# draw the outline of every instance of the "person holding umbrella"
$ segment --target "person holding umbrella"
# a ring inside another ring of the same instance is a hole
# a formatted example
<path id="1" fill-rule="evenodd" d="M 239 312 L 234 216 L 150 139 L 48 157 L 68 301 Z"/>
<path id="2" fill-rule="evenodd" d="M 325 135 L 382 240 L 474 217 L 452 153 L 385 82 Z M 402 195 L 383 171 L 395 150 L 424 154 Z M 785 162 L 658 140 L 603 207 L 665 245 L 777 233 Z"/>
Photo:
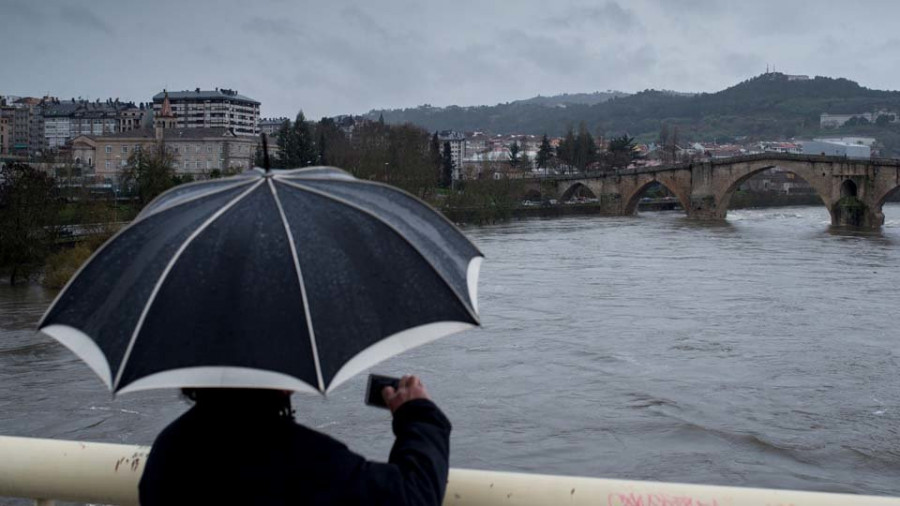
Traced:
<path id="1" fill-rule="evenodd" d="M 387 465 L 367 462 L 336 441 L 292 422 L 287 391 L 328 393 L 354 375 L 391 356 L 449 334 L 478 326 L 477 281 L 482 254 L 452 223 L 415 197 L 387 185 L 359 180 L 336 168 L 317 167 L 282 171 L 255 169 L 239 176 L 177 186 L 152 201 L 133 222 L 102 246 L 59 294 L 38 327 L 68 347 L 93 369 L 114 393 L 156 388 L 179 388 L 195 398 L 196 405 L 159 436 L 141 486 L 142 500 L 179 503 L 178 497 L 222 498 L 223 502 L 245 504 L 440 503 L 446 483 L 450 425 L 416 377 L 405 377 L 396 390 L 385 391 L 397 439 Z M 174 486 L 182 496 L 164 494 Z"/>
<path id="2" fill-rule="evenodd" d="M 393 427 L 396 438 L 388 463 L 369 462 L 332 438 L 295 423 L 291 414 L 289 393 L 275 390 L 197 389 L 188 393 L 196 402 L 194 407 L 164 430 L 153 445 L 139 488 L 141 505 L 208 504 L 277 505 L 297 504 L 334 505 L 366 504 L 377 505 L 440 505 L 443 499 L 449 470 L 449 448 L 450 422 L 430 399 L 417 376 L 403 376 L 397 390 L 386 386 L 383 395 L 394 416 Z"/>

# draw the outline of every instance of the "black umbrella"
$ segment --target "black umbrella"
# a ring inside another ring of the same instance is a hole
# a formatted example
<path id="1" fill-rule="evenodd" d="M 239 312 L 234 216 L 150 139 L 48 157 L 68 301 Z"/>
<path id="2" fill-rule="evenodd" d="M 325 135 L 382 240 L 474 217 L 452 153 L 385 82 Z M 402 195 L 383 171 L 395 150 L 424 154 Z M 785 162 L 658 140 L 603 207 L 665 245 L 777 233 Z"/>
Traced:
<path id="1" fill-rule="evenodd" d="M 328 166 L 265 173 L 259 168 L 236 177 L 182 185 L 165 193 L 148 205 L 136 220 L 101 247 L 64 288 L 39 324 L 40 330 L 60 341 L 86 362 L 114 392 L 167 387 L 228 387 L 273 388 L 325 393 L 373 364 L 420 344 L 478 325 L 476 284 L 482 256 L 478 249 L 449 221 L 421 201 L 394 187 L 356 179 L 345 172 Z"/>

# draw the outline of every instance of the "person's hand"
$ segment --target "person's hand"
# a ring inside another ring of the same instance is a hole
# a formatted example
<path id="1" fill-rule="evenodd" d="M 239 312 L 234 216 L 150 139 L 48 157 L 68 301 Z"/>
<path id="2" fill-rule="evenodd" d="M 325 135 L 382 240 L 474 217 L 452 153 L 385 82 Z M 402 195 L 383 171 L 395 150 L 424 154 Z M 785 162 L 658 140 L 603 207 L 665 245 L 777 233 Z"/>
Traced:
<path id="1" fill-rule="evenodd" d="M 389 386 L 382 389 L 382 396 L 391 412 L 393 413 L 402 405 L 406 402 L 415 399 L 430 399 L 426 390 L 420 379 L 414 375 L 404 375 L 400 380 L 396 391 L 393 387 Z"/>

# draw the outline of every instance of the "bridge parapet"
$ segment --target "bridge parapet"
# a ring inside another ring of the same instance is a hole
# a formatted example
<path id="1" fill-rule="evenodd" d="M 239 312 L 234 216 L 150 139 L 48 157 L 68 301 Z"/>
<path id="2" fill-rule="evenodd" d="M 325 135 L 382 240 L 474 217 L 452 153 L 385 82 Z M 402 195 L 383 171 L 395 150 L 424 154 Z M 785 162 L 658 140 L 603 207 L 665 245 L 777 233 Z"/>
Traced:
<path id="1" fill-rule="evenodd" d="M 677 197 L 690 218 L 708 220 L 725 220 L 731 197 L 742 183 L 757 173 L 776 167 L 799 176 L 813 187 L 829 211 L 833 224 L 867 227 L 879 227 L 883 222 L 882 206 L 887 197 L 900 188 L 900 159 L 856 159 L 836 156 L 764 153 L 729 158 L 687 162 L 674 164 L 536 177 L 529 179 L 544 187 L 549 183 L 556 188 L 556 198 L 564 200 L 580 186 L 585 188 L 597 198 L 604 214 L 617 215 L 633 214 L 641 194 L 653 183 L 661 184 Z M 853 196 L 842 195 L 842 190 L 849 179 L 858 190 Z"/>

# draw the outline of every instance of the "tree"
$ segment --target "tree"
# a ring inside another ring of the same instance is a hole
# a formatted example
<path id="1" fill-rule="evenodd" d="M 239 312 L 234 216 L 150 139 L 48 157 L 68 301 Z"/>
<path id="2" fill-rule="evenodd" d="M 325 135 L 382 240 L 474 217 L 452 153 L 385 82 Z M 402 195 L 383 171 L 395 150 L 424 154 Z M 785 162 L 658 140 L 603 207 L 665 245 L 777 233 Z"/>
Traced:
<path id="1" fill-rule="evenodd" d="M 574 155 L 573 160 L 574 164 L 578 169 L 584 171 L 597 160 L 597 146 L 592 136 L 588 130 L 585 123 L 581 122 L 579 126 L 579 130 L 575 142 Z"/>
<path id="2" fill-rule="evenodd" d="M 280 126 L 276 136 L 279 152 L 277 163 L 281 168 L 288 168 L 297 167 L 299 161 L 296 156 L 296 142 L 290 120 L 285 119 Z"/>
<path id="3" fill-rule="evenodd" d="M 441 150 L 441 147 L 437 132 L 435 131 L 431 138 L 429 149 L 429 153 L 431 164 L 438 177 L 439 182 L 442 178 L 440 174 L 442 173 L 443 161 Z"/>
<path id="4" fill-rule="evenodd" d="M 265 155 L 263 151 L 262 145 L 261 143 L 257 143 L 254 155 L 254 159 L 253 163 L 255 167 L 265 167 Z M 209 176 L 212 178 L 212 175 Z"/>
<path id="5" fill-rule="evenodd" d="M 295 140 L 295 153 L 292 159 L 296 161 L 296 164 L 284 168 L 306 167 L 315 164 L 318 158 L 318 155 L 311 126 L 306 120 L 301 109 L 298 113 L 293 125 L 293 133 Z"/>
<path id="6" fill-rule="evenodd" d="M 454 166 L 452 156 L 452 151 L 450 142 L 445 142 L 443 146 L 442 163 L 441 186 L 445 188 L 451 187 Z"/>
<path id="7" fill-rule="evenodd" d="M 635 139 L 624 133 L 621 137 L 613 137 L 609 142 L 607 150 L 610 165 L 615 168 L 626 168 L 636 156 L 635 149 Z"/>
<path id="8" fill-rule="evenodd" d="M 564 138 L 560 143 L 557 149 L 557 158 L 568 167 L 574 166 L 575 162 L 576 140 L 574 130 L 571 125 L 570 125 Z"/>
<path id="9" fill-rule="evenodd" d="M 553 150 L 546 133 L 543 136 L 539 149 L 536 155 L 536 162 L 537 168 L 546 168 L 553 156 Z"/>
<path id="10" fill-rule="evenodd" d="M 884 127 L 887 126 L 895 120 L 895 116 L 893 114 L 889 114 L 885 115 L 883 114 L 876 117 L 875 124 L 880 127 Z"/>
<path id="11" fill-rule="evenodd" d="M 521 150 L 518 141 L 514 140 L 508 147 L 508 158 L 510 167 L 517 167 L 519 163 L 519 154 Z"/>
<path id="12" fill-rule="evenodd" d="M 0 268 L 10 276 L 10 285 L 15 285 L 21 276 L 27 277 L 41 267 L 49 254 L 60 232 L 60 228 L 57 224 L 61 204 L 54 179 L 49 174 L 22 163 L 9 163 L 4 166 L 0 163 Z"/>
<path id="13" fill-rule="evenodd" d="M 174 168 L 175 158 L 162 141 L 150 147 L 134 150 L 129 157 L 125 169 L 122 174 L 122 180 L 125 186 L 137 195 L 140 205 L 145 205 L 158 195 L 176 185 L 187 181 L 186 177 L 176 175 Z"/>

